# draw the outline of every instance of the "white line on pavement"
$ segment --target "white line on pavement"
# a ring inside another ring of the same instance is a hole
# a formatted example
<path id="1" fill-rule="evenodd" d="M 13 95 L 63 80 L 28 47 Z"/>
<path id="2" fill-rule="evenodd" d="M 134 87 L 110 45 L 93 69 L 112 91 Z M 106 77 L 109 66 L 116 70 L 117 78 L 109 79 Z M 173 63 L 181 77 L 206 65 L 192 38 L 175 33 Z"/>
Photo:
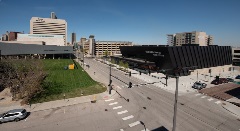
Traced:
<path id="1" fill-rule="evenodd" d="M 117 88 L 122 89 L 121 87 L 117 86 Z"/>
<path id="2" fill-rule="evenodd" d="M 120 129 L 120 131 L 125 131 L 122 129 Z"/>
<path id="3" fill-rule="evenodd" d="M 129 127 L 132 127 L 137 125 L 140 124 L 140 121 L 135 121 L 137 122 L 134 122 L 130 124 L 129 123 Z"/>
<path id="4" fill-rule="evenodd" d="M 200 98 L 206 98 L 208 96 L 203 96 Z"/>
<path id="5" fill-rule="evenodd" d="M 209 99 L 207 100 L 210 101 L 214 100 L 215 99 L 211 98 Z"/>
<path id="6" fill-rule="evenodd" d="M 116 106 L 118 107 L 113 107 L 113 109 L 118 109 L 123 107 L 121 106 Z"/>
<path id="7" fill-rule="evenodd" d="M 214 103 L 219 104 L 222 103 L 220 102 L 222 101 L 218 101 Z"/>
<path id="8" fill-rule="evenodd" d="M 123 118 L 121 119 L 126 120 L 130 119 L 134 117 L 135 116 L 131 115 Z"/>
<path id="9" fill-rule="evenodd" d="M 195 96 L 198 96 L 202 94 L 200 94 L 195 94 Z"/>
<path id="10" fill-rule="evenodd" d="M 114 100 L 115 99 L 108 99 L 104 101 L 106 101 L 106 102 Z"/>
<path id="11" fill-rule="evenodd" d="M 119 103 L 117 102 L 113 102 L 115 103 L 111 103 L 108 105 L 114 105 Z"/>
<path id="12" fill-rule="evenodd" d="M 119 115 L 122 114 L 129 112 L 126 110 L 116 113 Z"/>
<path id="13" fill-rule="evenodd" d="M 146 128 L 146 129 L 141 130 L 143 131 L 150 131 L 150 130 Z"/>

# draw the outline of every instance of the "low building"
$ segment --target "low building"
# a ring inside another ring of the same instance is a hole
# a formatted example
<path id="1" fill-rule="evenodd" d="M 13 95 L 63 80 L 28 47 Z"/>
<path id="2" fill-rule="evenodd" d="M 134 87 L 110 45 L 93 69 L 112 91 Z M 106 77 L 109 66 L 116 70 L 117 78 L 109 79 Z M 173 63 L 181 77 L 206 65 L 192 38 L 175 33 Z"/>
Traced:
<path id="1" fill-rule="evenodd" d="M 64 40 L 64 36 L 62 35 L 57 35 L 41 34 L 18 34 L 17 40 L 18 42 L 22 42 L 28 44 L 24 41 L 33 41 L 31 42 L 38 41 L 42 41 L 44 45 L 51 45 L 64 46 L 65 44 Z"/>

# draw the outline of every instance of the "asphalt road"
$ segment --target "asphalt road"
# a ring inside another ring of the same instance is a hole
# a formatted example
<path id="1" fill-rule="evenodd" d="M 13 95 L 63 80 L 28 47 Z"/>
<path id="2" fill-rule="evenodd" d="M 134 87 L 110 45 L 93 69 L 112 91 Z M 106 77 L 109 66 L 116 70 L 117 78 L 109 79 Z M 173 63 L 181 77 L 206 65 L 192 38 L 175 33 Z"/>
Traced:
<path id="1" fill-rule="evenodd" d="M 161 129 L 164 130 L 172 130 L 173 116 L 174 94 L 165 91 L 157 87 L 151 85 L 129 88 L 125 88 L 128 86 L 122 82 L 123 81 L 127 83 L 130 81 L 134 84 L 144 83 L 143 81 L 130 77 L 124 73 L 115 69 L 112 70 L 112 75 L 117 77 L 122 81 L 112 78 L 114 87 L 117 92 L 113 97 L 106 101 L 104 100 L 100 100 L 95 103 L 86 103 L 65 107 L 41 111 L 31 113 L 27 119 L 17 122 L 4 123 L 0 125 L 0 131 L 12 131 L 17 130 L 32 131 L 39 130 L 64 131 L 69 130 L 73 131 L 77 130 L 86 131 L 130 131 L 153 130 Z M 176 130 L 181 131 L 213 131 L 217 130 L 226 131 L 238 131 L 240 128 L 240 121 L 234 116 L 224 109 L 222 107 L 217 101 L 203 95 L 195 93 L 190 93 L 190 94 L 179 96 L 177 115 L 177 125 Z M 85 58 L 85 63 L 91 65 L 89 69 L 85 67 L 86 71 L 95 79 L 107 85 L 109 81 L 109 67 L 92 59 Z"/>

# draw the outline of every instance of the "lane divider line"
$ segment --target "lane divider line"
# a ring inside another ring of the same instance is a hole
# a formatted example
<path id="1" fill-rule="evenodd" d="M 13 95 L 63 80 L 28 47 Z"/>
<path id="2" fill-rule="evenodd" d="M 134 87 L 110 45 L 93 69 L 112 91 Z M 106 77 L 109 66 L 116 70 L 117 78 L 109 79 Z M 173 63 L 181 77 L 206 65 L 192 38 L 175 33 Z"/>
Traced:
<path id="1" fill-rule="evenodd" d="M 113 102 L 113 103 L 108 104 L 110 105 L 114 105 L 119 103 L 117 102 Z"/>
<path id="2" fill-rule="evenodd" d="M 129 127 L 132 127 L 137 125 L 140 124 L 140 121 L 135 121 L 137 122 L 134 122 L 130 124 L 129 123 Z"/>
<path id="3" fill-rule="evenodd" d="M 116 113 L 119 115 L 122 114 L 129 112 L 126 110 Z"/>
<path id="4" fill-rule="evenodd" d="M 104 101 L 106 101 L 106 102 L 114 100 L 115 99 L 108 99 Z"/>
<path id="5" fill-rule="evenodd" d="M 130 119 L 134 117 L 135 116 L 131 115 L 123 118 L 121 119 L 126 120 Z"/>
<path id="6" fill-rule="evenodd" d="M 123 107 L 121 106 L 116 106 L 118 107 L 113 107 L 114 111 L 116 109 L 119 109 Z"/>

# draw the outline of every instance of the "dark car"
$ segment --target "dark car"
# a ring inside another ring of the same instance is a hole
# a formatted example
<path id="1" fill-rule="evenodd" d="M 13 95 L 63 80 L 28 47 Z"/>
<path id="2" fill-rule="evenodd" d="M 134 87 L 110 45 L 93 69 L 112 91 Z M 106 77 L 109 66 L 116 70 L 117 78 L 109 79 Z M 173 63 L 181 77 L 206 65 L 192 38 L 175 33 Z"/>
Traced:
<path id="1" fill-rule="evenodd" d="M 236 76 L 235 80 L 236 79 L 240 79 L 240 75 Z"/>
<path id="2" fill-rule="evenodd" d="M 27 115 L 28 114 L 26 110 L 24 109 L 13 109 L 15 110 L 11 110 L 5 113 L 1 114 L 0 115 L 0 124 L 4 122 L 12 121 L 16 121 L 16 122 L 20 120 L 25 118 Z"/>
<path id="3" fill-rule="evenodd" d="M 234 82 L 234 79 L 230 78 L 225 78 L 230 82 Z"/>
<path id="4" fill-rule="evenodd" d="M 204 88 L 208 85 L 207 84 L 199 82 L 195 82 L 192 87 L 192 88 L 200 90 L 203 88 Z"/>
<path id="5" fill-rule="evenodd" d="M 216 79 L 212 81 L 211 84 L 218 85 L 218 84 L 222 84 L 222 81 Z"/>
<path id="6" fill-rule="evenodd" d="M 222 83 L 228 83 L 229 81 L 225 78 L 219 78 L 219 81 Z"/>

